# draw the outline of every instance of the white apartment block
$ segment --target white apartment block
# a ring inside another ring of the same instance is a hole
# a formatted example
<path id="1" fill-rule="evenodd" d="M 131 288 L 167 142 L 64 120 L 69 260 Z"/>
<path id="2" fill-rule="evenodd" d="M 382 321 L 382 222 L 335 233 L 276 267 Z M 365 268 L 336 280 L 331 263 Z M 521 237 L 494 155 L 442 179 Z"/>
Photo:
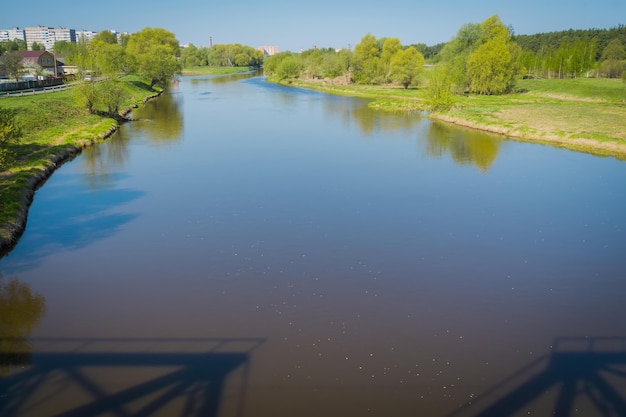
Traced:
<path id="1" fill-rule="evenodd" d="M 6 42 L 11 41 L 16 39 L 21 40 L 25 40 L 24 30 L 16 27 L 17 28 L 7 29 L 0 29 L 0 42 Z"/>
<path id="2" fill-rule="evenodd" d="M 76 42 L 76 32 L 74 29 L 62 28 L 54 28 L 50 30 L 50 32 L 54 38 L 54 42 L 61 41 Z"/>
<path id="3" fill-rule="evenodd" d="M 59 41 L 76 42 L 83 40 L 88 42 L 94 38 L 97 32 L 86 30 L 82 30 L 78 31 L 74 29 L 62 28 L 55 28 L 43 26 L 27 27 L 23 29 L 18 28 L 8 29 L 0 29 L 0 42 L 16 39 L 24 40 L 27 45 L 27 50 L 32 50 L 32 46 L 35 42 L 40 45 L 43 45 L 47 51 L 52 51 L 54 46 L 55 42 Z M 129 32 L 120 33 L 115 30 L 111 30 L 120 43 L 121 36 Z"/>
<path id="4" fill-rule="evenodd" d="M 53 50 L 55 42 L 60 41 L 76 42 L 76 32 L 74 29 L 62 28 L 56 28 L 41 26 L 36 27 L 26 27 L 24 30 L 25 38 L 28 50 L 32 50 L 32 46 L 35 42 L 40 45 L 43 45 L 47 51 Z"/>

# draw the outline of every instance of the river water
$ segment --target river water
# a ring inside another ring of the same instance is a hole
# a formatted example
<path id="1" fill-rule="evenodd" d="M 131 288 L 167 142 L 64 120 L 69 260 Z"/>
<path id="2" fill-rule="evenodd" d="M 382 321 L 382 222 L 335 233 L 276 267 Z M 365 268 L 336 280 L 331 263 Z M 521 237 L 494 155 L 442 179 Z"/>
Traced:
<path id="1" fill-rule="evenodd" d="M 4 316 L 0 360 L 0 416 L 409 416 L 626 415 L 626 162 L 546 146 L 524 143 L 443 125 L 413 114 L 391 114 L 369 110 L 367 101 L 274 85 L 255 75 L 185 77 L 168 93 L 133 114 L 139 121 L 124 125 L 115 136 L 64 165 L 36 194 L 24 236 L 14 250 L 0 261 L 0 307 Z"/>

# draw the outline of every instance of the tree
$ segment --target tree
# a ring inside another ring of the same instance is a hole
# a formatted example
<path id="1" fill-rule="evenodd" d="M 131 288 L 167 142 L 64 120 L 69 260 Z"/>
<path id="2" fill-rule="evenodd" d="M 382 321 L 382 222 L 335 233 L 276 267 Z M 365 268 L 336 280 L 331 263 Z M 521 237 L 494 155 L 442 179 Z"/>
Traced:
<path id="1" fill-rule="evenodd" d="M 623 60 L 626 58 L 626 50 L 623 44 L 619 38 L 615 38 L 608 43 L 602 54 L 602 62 L 600 66 L 600 73 L 605 76 L 611 78 L 617 78 L 621 77 L 623 72 L 626 71 L 626 61 Z"/>
<path id="2" fill-rule="evenodd" d="M 96 90 L 96 104 L 106 108 L 106 115 L 117 120 L 121 118 L 119 113 L 119 109 L 124 99 L 122 86 L 116 81 L 108 78 L 107 80 L 97 83 Z"/>
<path id="3" fill-rule="evenodd" d="M 501 39 L 489 41 L 482 45 L 473 53 L 467 58 L 467 72 L 469 79 L 469 90 L 474 93 L 491 95 L 492 94 L 501 94 L 507 92 L 512 88 L 516 74 L 512 64 L 513 58 L 506 42 Z"/>
<path id="4" fill-rule="evenodd" d="M 22 134 L 21 129 L 16 118 L 17 112 L 13 109 L 0 108 L 0 169 L 6 169 L 13 160 L 13 153 L 11 149 L 12 146 L 17 143 Z"/>
<path id="5" fill-rule="evenodd" d="M 92 41 L 98 41 L 109 44 L 118 44 L 117 38 L 115 34 L 112 32 L 108 30 L 104 30 L 99 32 L 93 37 Z"/>
<path id="6" fill-rule="evenodd" d="M 297 60 L 294 56 L 288 56 L 280 62 L 276 70 L 276 74 L 279 78 L 281 80 L 298 78 L 300 73 L 300 68 L 299 64 Z"/>
<path id="7" fill-rule="evenodd" d="M 417 82 L 417 78 L 424 70 L 424 65 L 425 61 L 423 55 L 414 48 L 410 47 L 406 49 L 397 51 L 392 57 L 390 61 L 390 69 L 392 81 L 399 83 L 406 89 L 411 85 Z"/>
<path id="8" fill-rule="evenodd" d="M 33 42 L 31 46 L 31 50 L 34 51 L 40 51 L 45 50 L 45 49 L 44 45 L 40 44 L 37 42 Z"/>
<path id="9" fill-rule="evenodd" d="M 67 57 L 76 52 L 76 44 L 75 42 L 65 41 L 56 41 L 53 48 L 54 53 L 58 56 L 59 55 Z"/>
<path id="10" fill-rule="evenodd" d="M 6 52 L 16 51 L 21 50 L 26 50 L 26 43 L 24 40 L 18 39 L 13 39 L 13 40 L 2 42 L 0 42 L 0 55 L 1 55 Z"/>
<path id="11" fill-rule="evenodd" d="M 462 93 L 467 89 L 469 82 L 466 71 L 467 57 L 479 47 L 482 35 L 480 24 L 471 23 L 462 26 L 457 33 L 456 37 L 445 45 L 442 49 L 439 55 L 447 73 L 457 92 Z"/>
<path id="12" fill-rule="evenodd" d="M 498 16 L 494 15 L 481 23 L 481 42 L 477 49 L 470 53 L 466 62 L 466 70 L 469 83 L 469 92 L 481 94 L 502 94 L 513 89 L 518 72 L 518 58 L 521 52 L 520 48 L 512 41 L 507 28 L 500 20 Z"/>
<path id="13" fill-rule="evenodd" d="M 108 78 L 113 78 L 128 70 L 128 65 L 125 52 L 122 46 L 116 43 L 115 44 L 92 40 L 90 47 L 95 65 L 95 69 L 101 74 Z"/>
<path id="14" fill-rule="evenodd" d="M 355 47 L 354 56 L 354 78 L 355 82 L 365 84 L 372 83 L 380 81 L 381 76 L 380 69 L 380 56 L 381 52 L 379 49 L 376 37 L 368 33 L 361 40 Z"/>
<path id="15" fill-rule="evenodd" d="M 391 67 L 391 63 L 392 57 L 402 50 L 402 44 L 398 38 L 386 38 L 383 43 L 380 60 L 382 68 L 383 73 L 386 81 L 390 80 L 392 71 Z"/>
<path id="16" fill-rule="evenodd" d="M 19 77 L 26 71 L 22 62 L 22 57 L 16 52 L 8 52 L 0 57 L 0 64 L 6 74 L 17 82 L 19 81 Z"/>
<path id="17" fill-rule="evenodd" d="M 429 108 L 433 110 L 448 110 L 453 106 L 454 102 L 453 82 L 445 66 L 441 65 L 435 67 L 431 72 L 426 87 L 426 97 Z"/>
<path id="18" fill-rule="evenodd" d="M 174 74 L 178 73 L 182 69 L 177 57 L 180 50 L 178 42 L 173 33 L 161 28 L 146 28 L 130 36 L 126 49 L 126 53 L 133 57 L 138 72 L 150 79 L 151 86 L 158 85 L 166 86 Z"/>
<path id="19" fill-rule="evenodd" d="M 86 80 L 73 87 L 72 91 L 74 98 L 78 105 L 88 109 L 89 113 L 95 113 L 95 108 L 97 101 L 97 94 L 95 86 L 95 82 Z"/>

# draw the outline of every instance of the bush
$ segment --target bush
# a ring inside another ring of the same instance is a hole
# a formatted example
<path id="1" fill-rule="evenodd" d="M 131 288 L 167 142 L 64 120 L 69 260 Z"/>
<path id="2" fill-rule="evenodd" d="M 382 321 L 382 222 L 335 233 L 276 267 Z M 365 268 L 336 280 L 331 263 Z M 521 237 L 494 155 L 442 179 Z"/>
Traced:
<path id="1" fill-rule="evenodd" d="M 0 108 L 0 169 L 5 169 L 13 162 L 14 156 L 12 149 L 12 145 L 16 144 L 22 134 L 21 129 L 17 121 L 16 116 L 17 112 L 12 109 L 6 109 Z"/>

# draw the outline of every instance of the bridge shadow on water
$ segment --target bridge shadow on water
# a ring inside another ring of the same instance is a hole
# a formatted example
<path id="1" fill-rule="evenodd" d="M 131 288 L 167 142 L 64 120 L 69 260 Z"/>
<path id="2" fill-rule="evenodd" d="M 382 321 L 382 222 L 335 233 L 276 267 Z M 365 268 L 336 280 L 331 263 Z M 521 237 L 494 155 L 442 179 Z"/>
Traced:
<path id="1" fill-rule="evenodd" d="M 532 362 L 452 413 L 447 417 L 509 417 L 525 415 L 548 415 L 556 417 L 591 416 L 611 417 L 626 416 L 626 338 L 559 338 L 555 340 L 551 353 Z"/>
<path id="2" fill-rule="evenodd" d="M 264 339 L 252 338 L 248 339 L 33 339 L 37 349 L 23 369 L 13 372 L 0 381 L 0 415 L 4 417 L 31 416 L 62 417 L 105 416 L 133 417 L 162 415 L 175 417 L 218 416 L 227 396 L 230 415 L 242 417 L 252 352 L 264 343 Z M 0 362 L 13 361 L 19 352 L 1 352 Z"/>

